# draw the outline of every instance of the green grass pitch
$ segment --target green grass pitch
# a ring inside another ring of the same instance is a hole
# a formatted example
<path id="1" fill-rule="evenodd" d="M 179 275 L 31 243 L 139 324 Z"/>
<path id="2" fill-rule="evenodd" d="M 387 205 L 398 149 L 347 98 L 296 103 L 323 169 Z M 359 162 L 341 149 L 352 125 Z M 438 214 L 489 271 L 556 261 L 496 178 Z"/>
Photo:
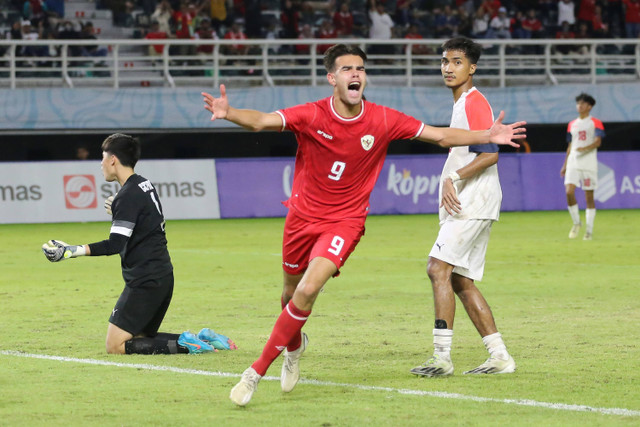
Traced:
<path id="1" fill-rule="evenodd" d="M 147 425 L 280 425 L 309 426 L 548 425 L 567 426 L 640 424 L 640 327 L 639 290 L 640 210 L 603 211 L 597 213 L 594 241 L 567 240 L 571 220 L 566 212 L 505 213 L 493 227 L 484 280 L 480 285 L 519 369 L 512 375 L 471 377 L 460 374 L 484 361 L 487 352 L 462 307 L 458 304 L 452 355 L 456 370 L 453 377 L 436 379 L 417 378 L 407 372 L 431 355 L 433 315 L 431 289 L 425 272 L 426 257 L 438 231 L 436 215 L 370 217 L 365 236 L 337 279 L 331 279 L 318 299 L 306 328 L 311 343 L 301 362 L 303 380 L 291 394 L 281 393 L 278 381 L 263 380 L 250 405 L 238 409 L 227 399 L 231 387 L 239 380 L 237 376 L 198 375 L 185 370 L 240 374 L 259 354 L 280 310 L 282 219 L 168 221 L 167 232 L 176 278 L 174 298 L 161 330 L 169 332 L 196 331 L 205 325 L 232 337 L 240 347 L 238 351 L 201 355 L 149 356 L 117 356 L 104 354 L 104 341 L 108 317 L 123 285 L 117 256 L 74 259 L 54 264 L 47 262 L 39 247 L 51 237 L 76 245 L 101 240 L 108 235 L 109 223 L 14 225 L 0 225 L 0 425 L 130 426 Z M 63 357 L 59 360 L 19 356 L 13 352 Z M 266 375 L 279 377 L 281 361 L 277 360 Z M 180 369 L 162 371 L 129 365 L 142 364 Z M 620 408 L 627 413 L 608 413 L 601 408 Z M 105 365 L 86 363 L 91 360 L 109 362 Z M 551 408 L 547 404 L 574 405 Z M 578 412 L 576 404 L 588 407 Z"/>

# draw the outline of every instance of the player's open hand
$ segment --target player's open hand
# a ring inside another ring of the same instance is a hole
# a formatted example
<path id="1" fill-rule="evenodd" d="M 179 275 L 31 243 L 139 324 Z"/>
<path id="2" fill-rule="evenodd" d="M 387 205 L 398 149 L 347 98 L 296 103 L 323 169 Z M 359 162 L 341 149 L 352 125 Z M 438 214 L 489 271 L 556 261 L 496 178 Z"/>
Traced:
<path id="1" fill-rule="evenodd" d="M 109 196 L 104 202 L 104 207 L 108 215 L 112 215 L 112 204 L 115 196 L 111 195 L 113 196 Z"/>
<path id="2" fill-rule="evenodd" d="M 501 111 L 498 118 L 489 130 L 490 134 L 490 142 L 502 145 L 510 145 L 516 147 L 520 145 L 512 141 L 526 138 L 526 129 L 524 126 L 527 122 L 522 121 L 507 125 L 502 123 L 505 115 L 504 111 Z"/>
<path id="3" fill-rule="evenodd" d="M 228 111 L 229 107 L 228 100 L 226 93 L 226 89 L 224 84 L 220 84 L 220 97 L 216 98 L 209 93 L 203 92 L 201 94 L 204 98 L 205 105 L 204 108 L 212 113 L 211 121 L 215 121 L 217 119 L 222 119 L 226 118 Z"/>
<path id="4" fill-rule="evenodd" d="M 442 191 L 442 198 L 441 202 L 440 207 L 444 207 L 447 212 L 451 215 L 454 215 L 461 212 L 462 208 L 460 201 L 457 197 L 457 193 L 454 185 L 451 179 L 446 178 L 443 182 Z"/>

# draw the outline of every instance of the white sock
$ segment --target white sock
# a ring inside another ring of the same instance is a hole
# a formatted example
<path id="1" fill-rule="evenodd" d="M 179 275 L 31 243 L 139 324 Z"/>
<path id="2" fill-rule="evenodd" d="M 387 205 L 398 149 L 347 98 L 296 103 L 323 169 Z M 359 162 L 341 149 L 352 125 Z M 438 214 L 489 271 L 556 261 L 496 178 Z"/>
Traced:
<path id="1" fill-rule="evenodd" d="M 587 208 L 585 211 L 586 215 L 586 233 L 591 234 L 592 234 L 593 230 L 594 222 L 596 214 L 596 210 L 595 208 L 589 209 L 591 208 Z"/>
<path id="2" fill-rule="evenodd" d="M 574 225 L 576 225 L 581 224 L 578 203 L 574 205 L 568 206 L 568 210 L 569 212 Z"/>
<path id="3" fill-rule="evenodd" d="M 488 335 L 482 338 L 482 340 L 486 348 L 490 355 L 498 358 L 502 360 L 505 360 L 509 358 L 509 354 L 503 341 L 500 333 L 496 331 L 496 333 Z"/>
<path id="4" fill-rule="evenodd" d="M 433 329 L 434 354 L 450 359 L 450 355 L 452 343 L 453 330 L 449 329 Z"/>

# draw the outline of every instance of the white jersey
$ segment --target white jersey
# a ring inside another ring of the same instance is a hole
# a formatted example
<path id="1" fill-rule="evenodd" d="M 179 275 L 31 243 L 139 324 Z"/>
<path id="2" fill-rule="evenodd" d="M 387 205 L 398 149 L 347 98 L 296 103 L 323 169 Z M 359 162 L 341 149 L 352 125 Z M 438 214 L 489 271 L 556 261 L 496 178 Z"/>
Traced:
<path id="1" fill-rule="evenodd" d="M 596 137 L 602 138 L 605 134 L 603 125 L 601 121 L 588 115 L 585 119 L 578 118 L 570 122 L 567 129 L 567 142 L 571 142 L 571 149 L 567 161 L 567 169 L 576 169 L 597 172 L 597 148 L 589 151 L 585 153 L 578 152 L 578 148 L 589 146 L 593 143 Z"/>
<path id="2" fill-rule="evenodd" d="M 461 203 L 461 212 L 451 216 L 443 206 L 439 210 L 439 218 L 441 223 L 451 219 L 456 220 L 483 219 L 498 220 L 500 211 L 502 196 L 498 173 L 497 164 L 494 164 L 471 178 L 459 180 L 455 184 L 457 196 Z M 454 105 L 450 127 L 469 130 L 482 130 L 490 128 L 493 123 L 493 112 L 486 98 L 473 86 L 469 91 L 465 92 Z M 443 180 L 447 178 L 449 174 L 465 166 L 474 160 L 480 152 L 498 152 L 498 146 L 494 144 L 457 147 L 451 148 L 442 172 L 439 191 L 439 200 L 442 201 L 442 190 Z"/>

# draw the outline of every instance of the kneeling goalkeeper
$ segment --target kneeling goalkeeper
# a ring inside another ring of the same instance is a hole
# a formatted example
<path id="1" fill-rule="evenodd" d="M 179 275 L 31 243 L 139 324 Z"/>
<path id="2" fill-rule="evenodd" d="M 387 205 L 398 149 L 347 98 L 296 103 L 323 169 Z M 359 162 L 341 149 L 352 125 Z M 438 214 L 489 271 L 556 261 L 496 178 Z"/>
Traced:
<path id="1" fill-rule="evenodd" d="M 120 254 L 122 270 L 125 286 L 110 316 L 106 340 L 106 352 L 113 354 L 164 354 L 213 352 L 219 349 L 237 349 L 236 345 L 227 337 L 207 328 L 202 329 L 197 336 L 189 331 L 181 334 L 157 333 L 171 301 L 174 284 L 173 268 L 167 246 L 164 217 L 158 194 L 150 181 L 134 172 L 134 168 L 140 157 L 141 150 L 139 140 L 127 135 L 115 134 L 106 138 L 102 145 L 103 155 L 101 167 L 105 180 L 109 182 L 117 181 L 122 187 L 115 197 L 104 202 L 108 212 L 113 216 L 109 238 L 103 241 L 79 246 L 70 245 L 58 240 L 51 240 L 42 246 L 45 256 L 52 262 L 83 256 L 96 256 Z"/>

